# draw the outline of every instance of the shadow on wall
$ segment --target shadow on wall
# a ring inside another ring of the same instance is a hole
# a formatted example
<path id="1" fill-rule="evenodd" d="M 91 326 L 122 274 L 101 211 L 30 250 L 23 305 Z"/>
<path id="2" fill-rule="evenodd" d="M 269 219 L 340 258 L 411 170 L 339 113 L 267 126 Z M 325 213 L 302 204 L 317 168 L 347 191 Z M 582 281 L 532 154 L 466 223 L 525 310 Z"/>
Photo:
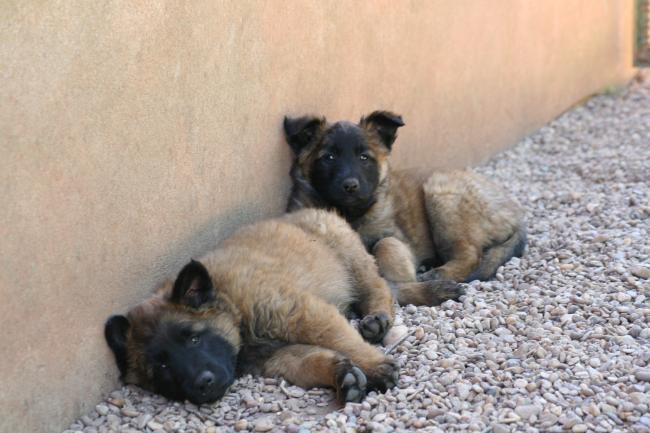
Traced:
<path id="1" fill-rule="evenodd" d="M 164 261 L 171 260 L 163 265 L 157 260 L 151 263 L 151 270 L 163 269 L 170 274 L 158 276 L 154 282 L 154 287 L 151 287 L 150 291 L 154 290 L 167 279 L 174 279 L 183 266 L 193 259 L 197 259 L 216 248 L 220 243 L 241 227 L 262 219 L 259 207 L 250 205 L 236 207 L 215 215 L 207 222 L 192 232 L 190 236 L 182 240 L 170 243 L 169 248 L 164 256 Z"/>

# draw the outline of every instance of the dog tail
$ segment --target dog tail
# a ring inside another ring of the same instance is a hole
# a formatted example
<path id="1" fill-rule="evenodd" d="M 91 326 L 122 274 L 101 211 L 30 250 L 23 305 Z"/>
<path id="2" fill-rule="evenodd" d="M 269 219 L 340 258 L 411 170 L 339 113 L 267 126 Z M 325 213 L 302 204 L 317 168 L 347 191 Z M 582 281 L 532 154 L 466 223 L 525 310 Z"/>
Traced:
<path id="1" fill-rule="evenodd" d="M 389 282 L 394 297 L 401 306 L 412 304 L 418 306 L 436 306 L 448 300 L 458 300 L 459 297 L 465 294 L 465 291 L 461 285 L 453 281 L 447 280 L 429 280 L 420 282 Z"/>
<path id="2" fill-rule="evenodd" d="M 468 276 L 465 282 L 469 282 L 475 280 L 479 280 L 483 281 L 491 279 L 495 275 L 498 268 L 513 257 L 522 257 L 527 243 L 527 233 L 523 224 L 519 229 L 512 234 L 508 239 L 501 243 L 493 245 L 486 249 L 477 269 Z"/>

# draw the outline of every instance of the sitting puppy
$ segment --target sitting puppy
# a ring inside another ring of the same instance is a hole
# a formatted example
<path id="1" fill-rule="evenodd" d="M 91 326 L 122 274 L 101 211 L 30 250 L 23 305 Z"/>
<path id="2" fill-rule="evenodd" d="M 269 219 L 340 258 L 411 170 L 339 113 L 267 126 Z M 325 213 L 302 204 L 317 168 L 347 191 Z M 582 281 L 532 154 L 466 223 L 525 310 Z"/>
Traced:
<path id="1" fill-rule="evenodd" d="M 463 282 L 488 279 L 494 275 L 498 267 L 514 256 L 521 256 L 526 244 L 526 233 L 523 222 L 523 212 L 519 205 L 500 188 L 477 174 L 464 170 L 441 172 L 406 170 L 396 171 L 389 167 L 388 158 L 399 127 L 404 125 L 401 116 L 385 111 L 377 111 L 361 119 L 359 124 L 342 121 L 330 124 L 322 117 L 285 118 L 284 128 L 287 141 L 296 156 L 291 172 L 293 187 L 288 206 L 289 211 L 306 207 L 336 209 L 360 235 L 366 247 L 375 255 L 381 274 L 396 285 L 398 302 L 431 305 L 450 299 L 455 299 L 463 293 L 461 288 L 447 281 Z M 416 270 L 421 266 L 434 268 L 420 276 L 417 283 Z"/>
<path id="2" fill-rule="evenodd" d="M 188 400 L 196 404 L 211 402 L 222 397 L 237 375 L 250 372 L 271 376 L 278 375 L 301 387 L 325 386 L 335 388 L 339 400 L 357 402 L 363 399 L 367 390 L 384 390 L 397 384 L 397 370 L 392 361 L 379 350 L 365 341 L 377 342 L 382 340 L 394 318 L 392 299 L 389 286 L 379 275 L 374 259 L 366 252 L 358 237 L 345 221 L 333 213 L 311 209 L 242 228 L 214 251 L 186 265 L 175 280 L 166 282 L 151 298 L 130 310 L 126 316 L 111 316 L 105 326 L 105 338 L 113 352 L 123 380 L 176 400 Z M 362 317 L 359 333 L 349 323 L 343 315 L 355 309 Z"/>

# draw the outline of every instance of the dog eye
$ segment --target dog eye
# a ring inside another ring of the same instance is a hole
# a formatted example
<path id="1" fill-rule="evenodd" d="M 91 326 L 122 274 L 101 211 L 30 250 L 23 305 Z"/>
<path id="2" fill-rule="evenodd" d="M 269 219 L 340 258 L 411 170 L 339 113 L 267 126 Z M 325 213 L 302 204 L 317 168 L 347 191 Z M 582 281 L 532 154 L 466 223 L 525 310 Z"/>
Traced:
<path id="1" fill-rule="evenodd" d="M 193 345 L 195 345 L 199 343 L 200 341 L 200 337 L 196 335 L 193 335 L 190 340 Z"/>
<path id="2" fill-rule="evenodd" d="M 360 154 L 359 158 L 363 161 L 365 161 L 369 159 L 369 155 L 365 153 L 361 153 L 363 154 Z"/>
<path id="3" fill-rule="evenodd" d="M 335 158 L 334 154 L 330 153 L 326 153 L 322 156 L 322 160 L 323 159 L 331 161 L 335 159 Z"/>
<path id="4" fill-rule="evenodd" d="M 159 366 L 162 369 L 167 369 L 167 364 L 165 363 L 160 363 Z"/>

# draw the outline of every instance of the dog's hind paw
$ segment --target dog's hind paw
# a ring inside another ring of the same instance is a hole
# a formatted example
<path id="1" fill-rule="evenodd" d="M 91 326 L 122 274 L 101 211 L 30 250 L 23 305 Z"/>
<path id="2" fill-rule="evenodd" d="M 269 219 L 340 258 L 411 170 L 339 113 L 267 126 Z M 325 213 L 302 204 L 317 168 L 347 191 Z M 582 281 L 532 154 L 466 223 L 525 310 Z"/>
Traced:
<path id="1" fill-rule="evenodd" d="M 430 304 L 432 306 L 439 305 L 448 300 L 458 301 L 461 296 L 465 295 L 465 290 L 462 285 L 454 281 L 448 280 L 433 280 L 429 282 L 430 284 L 429 290 Z"/>

